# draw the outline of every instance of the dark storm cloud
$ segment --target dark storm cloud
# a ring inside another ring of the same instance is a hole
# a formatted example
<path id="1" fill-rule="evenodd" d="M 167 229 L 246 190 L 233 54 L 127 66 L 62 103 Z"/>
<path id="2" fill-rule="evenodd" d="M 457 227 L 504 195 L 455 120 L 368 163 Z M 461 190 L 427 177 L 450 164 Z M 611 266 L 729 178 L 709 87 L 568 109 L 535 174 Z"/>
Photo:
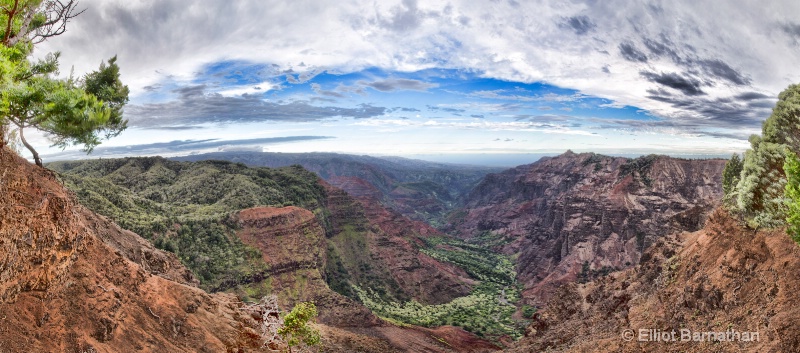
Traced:
<path id="1" fill-rule="evenodd" d="M 147 92 L 154 92 L 159 90 L 163 87 L 159 84 L 156 84 L 152 85 L 144 86 L 142 89 Z"/>
<path id="2" fill-rule="evenodd" d="M 272 102 L 263 100 L 261 95 L 251 95 L 247 94 L 237 97 L 229 97 L 214 93 L 206 93 L 206 85 L 184 87 L 174 90 L 178 95 L 178 99 L 164 103 L 155 103 L 140 105 L 131 105 L 126 108 L 126 114 L 129 118 L 131 126 L 139 127 L 187 126 L 208 123 L 226 123 L 272 121 L 295 122 L 316 121 L 336 117 L 367 118 L 381 116 L 386 112 L 386 108 L 365 104 L 354 107 L 316 106 L 304 101 L 282 102 Z"/>
<path id="3" fill-rule="evenodd" d="M 714 59 L 710 60 L 702 60 L 697 62 L 706 73 L 728 81 L 737 85 L 747 85 L 751 83 L 750 78 L 746 77 L 732 67 L 718 59 Z"/>
<path id="4" fill-rule="evenodd" d="M 207 151 L 211 149 L 221 150 L 250 149 L 259 149 L 256 145 L 264 145 L 280 143 L 294 142 L 326 139 L 330 139 L 335 137 L 323 136 L 288 136 L 284 137 L 279 137 L 235 140 L 203 139 L 205 140 L 178 140 L 169 142 L 113 147 L 102 147 L 95 148 L 90 156 L 97 157 L 138 156 L 142 155 L 173 154 L 187 153 L 197 151 Z M 69 151 L 45 155 L 46 158 L 53 161 L 86 158 L 86 154 L 79 151 Z"/>
<path id="5" fill-rule="evenodd" d="M 746 101 L 740 100 L 735 97 L 726 97 L 711 99 L 700 96 L 671 96 L 651 95 L 647 98 L 666 103 L 686 113 L 680 113 L 670 116 L 670 120 L 660 122 L 654 126 L 679 128 L 683 127 L 691 131 L 698 131 L 708 128 L 724 128 L 728 129 L 747 128 L 754 129 L 760 127 L 761 123 L 771 112 L 774 101 L 769 99 L 752 101 Z"/>
<path id="6" fill-rule="evenodd" d="M 635 47 L 633 43 L 629 42 L 624 42 L 619 45 L 620 52 L 624 59 L 634 62 L 647 62 L 648 60 L 647 55 Z"/>
<path id="7" fill-rule="evenodd" d="M 707 136 L 717 138 L 728 138 L 738 140 L 746 140 L 749 136 L 749 132 L 742 131 L 735 126 L 716 126 L 719 124 L 708 124 L 706 121 L 684 117 L 680 119 L 658 120 L 652 121 L 613 119 L 607 119 L 595 121 L 601 123 L 596 127 L 603 129 L 621 131 L 625 131 L 633 133 L 658 133 L 666 131 L 681 131 L 687 134 L 701 136 Z"/>
<path id="8" fill-rule="evenodd" d="M 370 82 L 364 81 L 356 82 L 361 85 L 370 87 L 376 90 L 383 92 L 402 90 L 410 90 L 425 91 L 431 88 L 438 87 L 438 84 L 428 83 L 423 81 L 411 79 L 387 79 Z"/>
<path id="9" fill-rule="evenodd" d="M 658 74 L 647 71 L 641 71 L 639 75 L 653 82 L 678 90 L 689 96 L 703 95 L 706 93 L 701 90 L 702 83 L 698 80 L 694 78 L 681 75 L 677 73 L 664 73 Z"/>
<path id="10" fill-rule="evenodd" d="M 578 35 L 584 35 L 593 30 L 597 26 L 586 16 L 575 16 L 566 18 L 558 25 L 563 28 L 568 28 L 575 32 Z"/>
<path id="11" fill-rule="evenodd" d="M 750 101 L 751 100 L 770 99 L 775 98 L 765 94 L 757 92 L 746 92 L 735 96 L 736 99 L 742 100 L 746 100 Z"/>
<path id="12" fill-rule="evenodd" d="M 780 25 L 780 27 L 785 33 L 791 37 L 800 37 L 800 24 L 798 23 L 784 23 Z"/>
<path id="13" fill-rule="evenodd" d="M 576 121 L 576 117 L 567 115 L 549 114 L 535 115 L 523 114 L 519 114 L 512 117 L 516 121 L 527 121 L 531 122 L 544 123 L 564 126 L 562 125 L 568 124 L 574 127 L 581 126 L 581 124 Z"/>
<path id="14" fill-rule="evenodd" d="M 408 112 L 420 112 L 420 110 L 416 108 L 399 107 L 400 112 L 401 111 Z"/>
<path id="15" fill-rule="evenodd" d="M 366 95 L 366 92 L 363 86 L 353 85 L 354 86 L 349 86 L 340 84 L 335 90 L 336 92 L 353 93 L 361 95 Z"/>
<path id="16" fill-rule="evenodd" d="M 648 38 L 644 38 L 643 42 L 645 46 L 650 52 L 653 56 L 658 57 L 668 57 L 674 62 L 680 64 L 686 61 L 679 55 L 677 50 L 672 42 L 666 36 L 662 36 L 660 41 Z"/>
<path id="17" fill-rule="evenodd" d="M 287 74 L 288 75 L 285 75 L 286 80 L 290 83 L 297 84 L 301 82 L 291 74 Z"/>

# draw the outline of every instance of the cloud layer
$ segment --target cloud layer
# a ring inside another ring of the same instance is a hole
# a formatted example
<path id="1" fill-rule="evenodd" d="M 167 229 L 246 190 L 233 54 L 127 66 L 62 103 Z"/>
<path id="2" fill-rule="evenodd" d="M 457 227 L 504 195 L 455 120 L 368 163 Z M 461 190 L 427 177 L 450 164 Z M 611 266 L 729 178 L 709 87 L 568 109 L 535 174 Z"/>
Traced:
<path id="1" fill-rule="evenodd" d="M 74 65 L 77 72 L 85 72 L 112 55 L 118 55 L 125 81 L 130 84 L 135 97 L 127 112 L 134 126 L 179 131 L 204 123 L 249 122 L 319 122 L 334 118 L 371 119 L 401 113 L 411 116 L 429 105 L 431 114 L 482 119 L 506 110 L 511 115 L 532 114 L 519 107 L 547 101 L 543 94 L 506 89 L 458 89 L 455 76 L 446 81 L 425 75 L 432 69 L 462 73 L 465 84 L 485 78 L 524 84 L 542 83 L 573 90 L 571 105 L 538 104 L 529 108 L 541 111 L 557 110 L 572 114 L 571 123 L 600 129 L 712 136 L 740 140 L 760 128 L 760 121 L 767 117 L 778 93 L 788 85 L 800 81 L 800 49 L 799 2 L 786 0 L 761 3 L 744 0 L 720 2 L 676 1 L 512 1 L 345 1 L 341 2 L 256 0 L 216 1 L 163 0 L 159 1 L 83 0 L 87 11 L 71 24 L 66 34 L 48 41 L 40 51 L 61 50 L 65 66 Z M 654 119 L 616 119 L 576 114 L 584 97 L 595 97 L 608 107 L 636 107 Z M 403 99 L 428 92 L 455 92 L 464 102 L 429 102 L 417 105 L 375 99 L 383 94 L 396 94 Z"/>

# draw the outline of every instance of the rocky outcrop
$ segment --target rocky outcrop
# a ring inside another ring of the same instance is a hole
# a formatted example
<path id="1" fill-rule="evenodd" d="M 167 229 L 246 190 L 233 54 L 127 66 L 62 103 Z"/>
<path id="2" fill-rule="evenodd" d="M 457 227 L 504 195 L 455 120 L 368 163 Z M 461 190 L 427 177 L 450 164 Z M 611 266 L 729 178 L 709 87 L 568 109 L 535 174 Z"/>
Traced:
<path id="1" fill-rule="evenodd" d="M 564 286 L 535 318 L 526 336 L 509 352 L 551 351 L 574 352 L 800 352 L 800 309 L 797 305 L 800 282 L 796 275 L 800 269 L 800 247 L 789 238 L 784 229 L 757 231 L 743 227 L 737 220 L 722 210 L 716 210 L 703 230 L 674 237 L 664 237 L 645 252 L 639 265 L 631 269 L 612 274 L 589 283 Z M 706 338 L 700 341 L 681 339 L 681 332 L 725 332 L 724 340 Z M 668 342 L 651 340 L 647 329 L 676 334 L 677 340 Z M 749 342 L 741 335 L 757 331 L 758 339 Z M 621 335 L 630 329 L 635 335 L 625 340 Z M 644 339 L 639 338 L 639 329 L 645 329 Z M 739 336 L 727 336 L 727 332 L 739 332 Z"/>
<path id="2" fill-rule="evenodd" d="M 725 160 L 685 160 L 653 155 L 634 159 L 568 152 L 559 156 L 487 176 L 470 194 L 463 210 L 451 216 L 450 232 L 466 238 L 485 239 L 500 251 L 517 256 L 518 274 L 526 289 L 523 295 L 529 303 L 541 305 L 563 284 L 588 280 L 612 271 L 627 268 L 639 263 L 643 250 L 664 236 L 679 231 L 692 231 L 701 228 L 708 213 L 721 198 L 721 174 Z"/>

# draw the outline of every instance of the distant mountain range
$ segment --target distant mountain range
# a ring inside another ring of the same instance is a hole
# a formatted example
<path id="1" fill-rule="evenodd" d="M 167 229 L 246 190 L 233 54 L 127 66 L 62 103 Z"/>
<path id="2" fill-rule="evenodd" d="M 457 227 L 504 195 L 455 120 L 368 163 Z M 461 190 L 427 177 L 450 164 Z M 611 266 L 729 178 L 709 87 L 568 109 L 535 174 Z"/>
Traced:
<path id="1" fill-rule="evenodd" d="M 426 222 L 434 226 L 441 226 L 447 214 L 460 205 L 460 200 L 487 174 L 501 171 L 506 168 L 439 163 L 396 157 L 376 157 L 329 153 L 280 153 L 258 152 L 219 152 L 171 158 L 181 161 L 224 160 L 256 167 L 264 166 L 273 168 L 298 165 L 317 174 L 328 182 L 356 196 L 366 191 L 356 179 L 362 180 L 373 186 L 378 193 L 373 196 L 383 204 L 412 219 Z"/>

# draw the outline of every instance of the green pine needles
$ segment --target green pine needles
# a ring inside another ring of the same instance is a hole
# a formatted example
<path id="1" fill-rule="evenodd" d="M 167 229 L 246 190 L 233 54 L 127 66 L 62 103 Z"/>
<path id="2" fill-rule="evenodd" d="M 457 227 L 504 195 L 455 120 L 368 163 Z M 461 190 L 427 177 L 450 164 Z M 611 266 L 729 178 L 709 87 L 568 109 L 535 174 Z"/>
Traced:
<path id="1" fill-rule="evenodd" d="M 82 145 L 85 152 L 90 152 L 104 139 L 116 136 L 127 128 L 127 121 L 122 118 L 122 108 L 128 101 L 129 90 L 119 79 L 120 73 L 114 57 L 101 64 L 99 69 L 80 78 L 58 78 L 59 59 L 60 53 L 52 53 L 35 62 L 30 59 L 34 45 L 46 39 L 63 33 L 67 22 L 81 13 L 76 11 L 77 1 L 0 0 L 0 23 L 5 23 L 0 48 L 0 146 L 17 142 L 7 141 L 14 126 L 15 136 L 31 153 L 37 165 L 42 167 L 42 161 L 34 147 L 25 139 L 25 128 L 33 128 L 44 132 L 54 145 L 63 148 L 73 145 Z"/>

